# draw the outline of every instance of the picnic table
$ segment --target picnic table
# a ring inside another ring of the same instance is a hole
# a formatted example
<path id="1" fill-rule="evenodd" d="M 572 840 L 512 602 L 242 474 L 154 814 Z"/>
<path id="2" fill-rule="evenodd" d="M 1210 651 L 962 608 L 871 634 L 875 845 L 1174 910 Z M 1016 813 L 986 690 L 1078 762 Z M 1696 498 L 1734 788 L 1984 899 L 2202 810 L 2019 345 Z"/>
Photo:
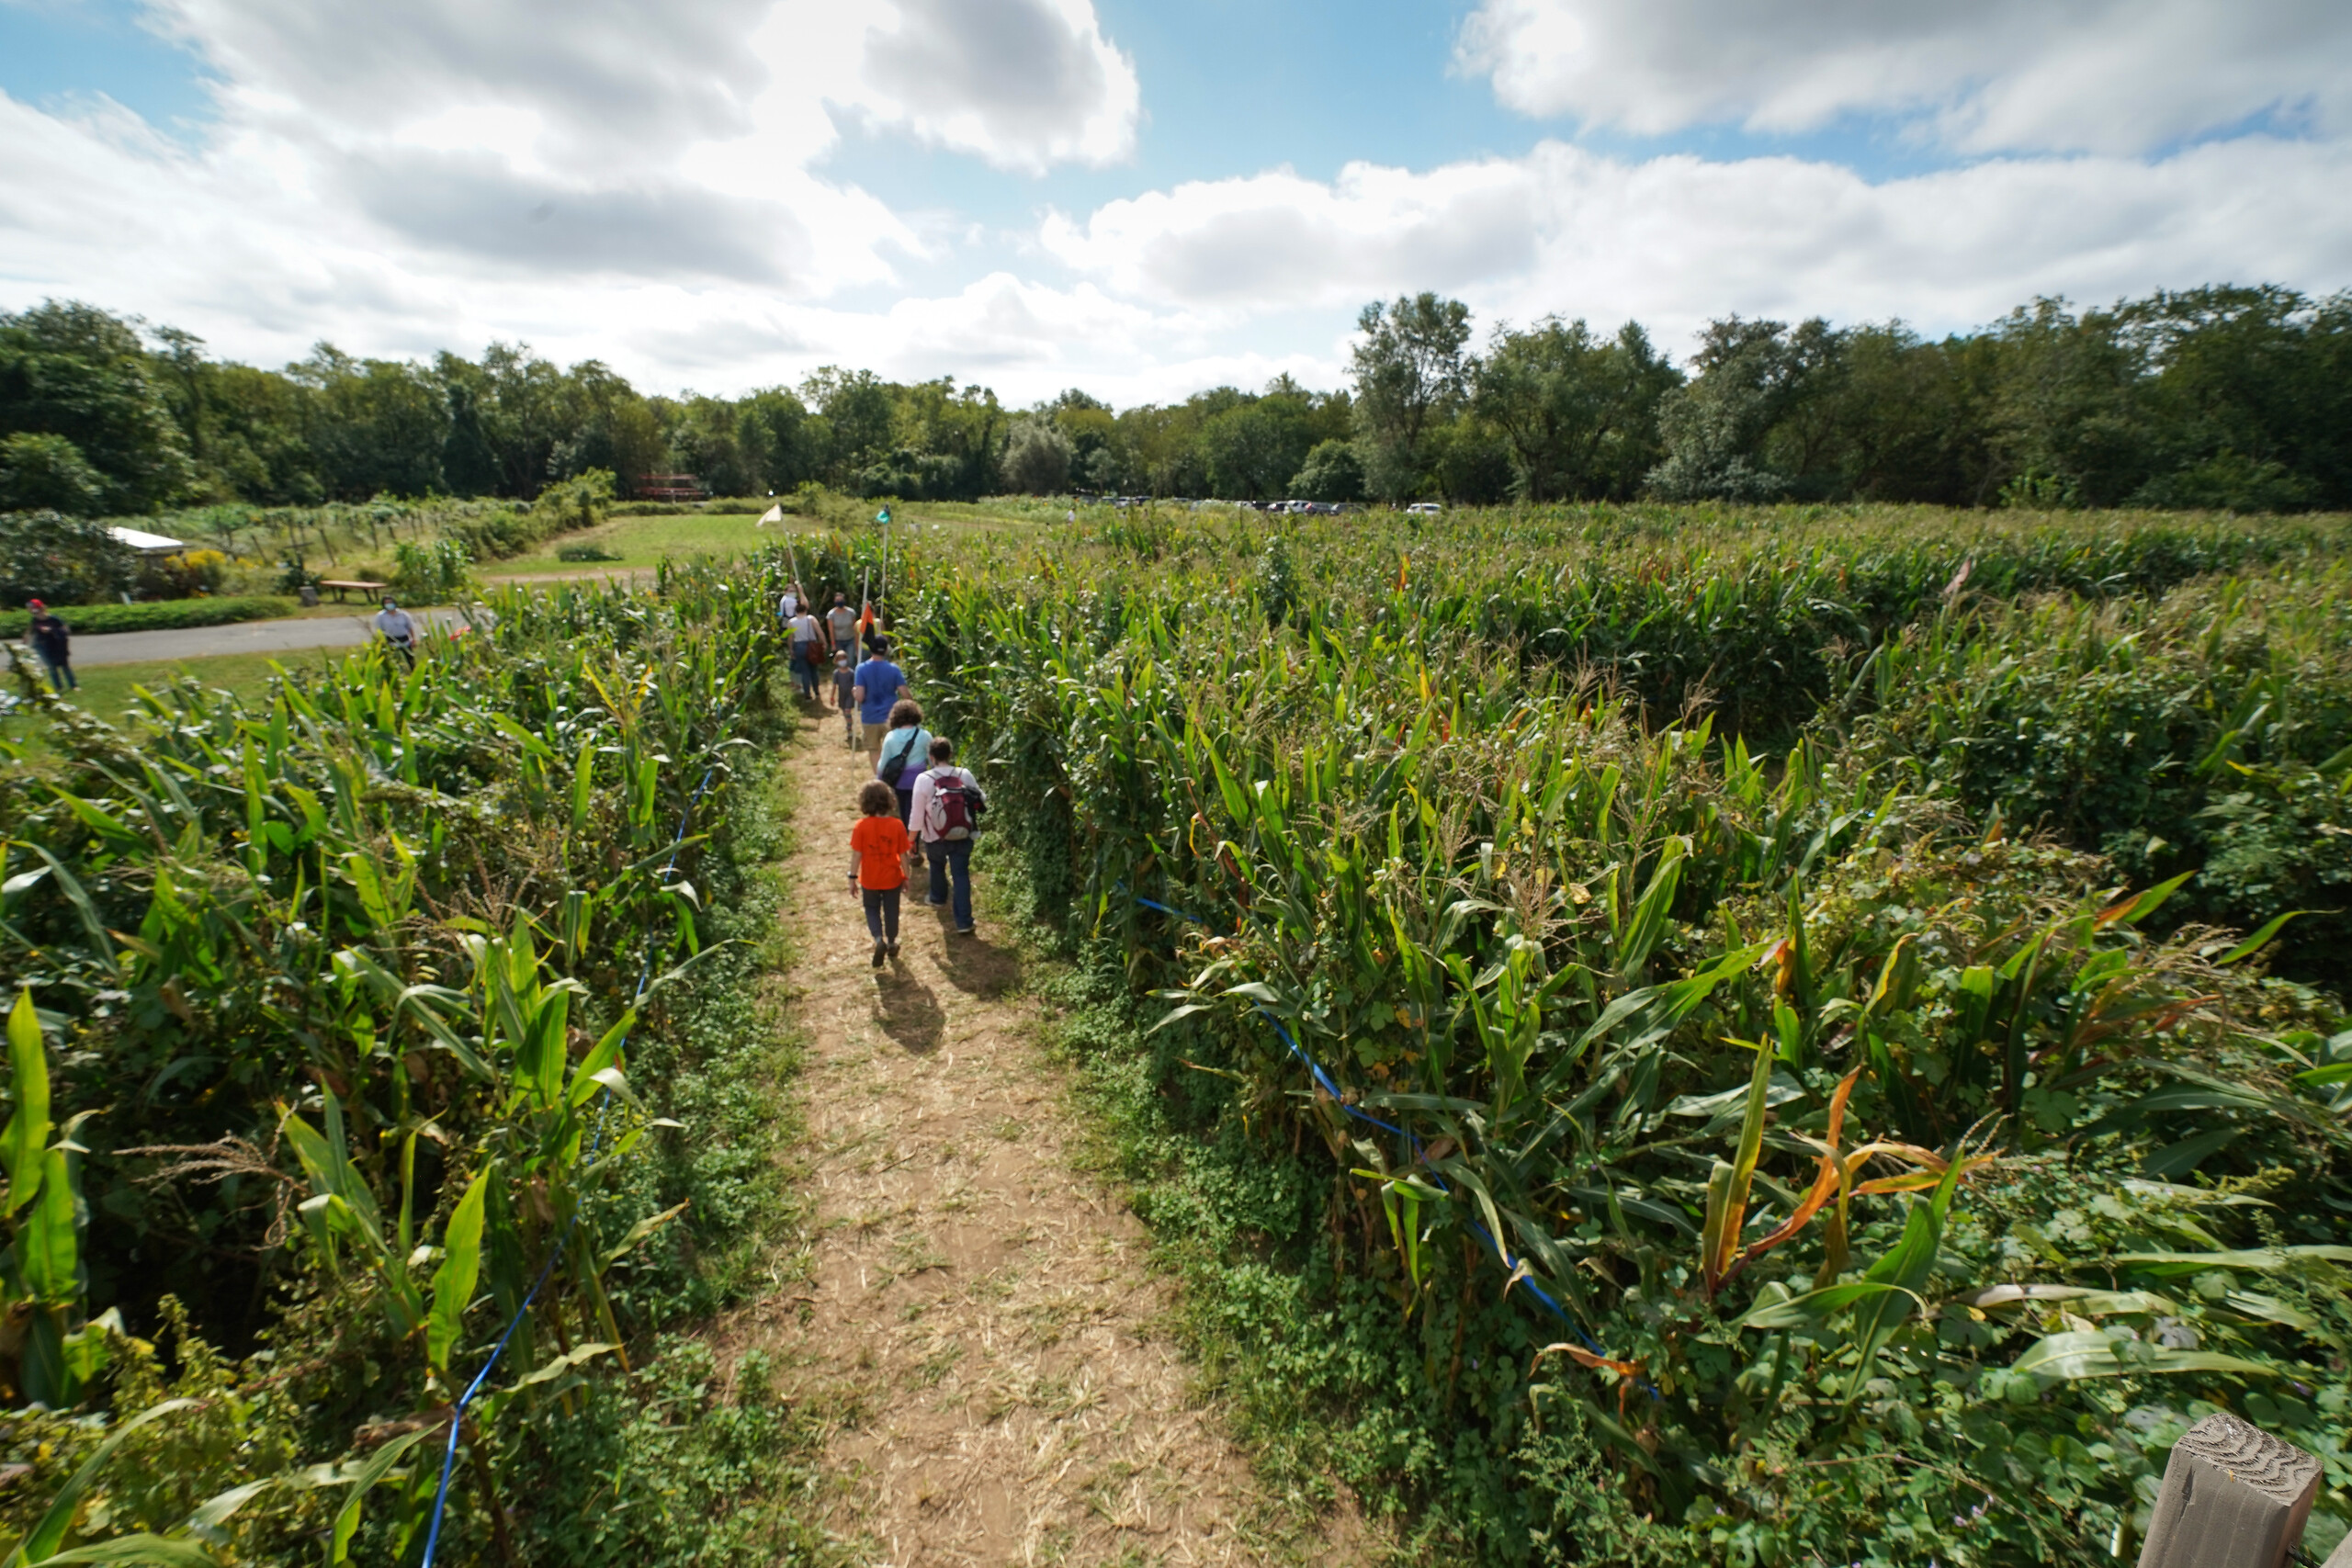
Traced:
<path id="1" fill-rule="evenodd" d="M 390 583 L 360 580 L 322 580 L 317 586 L 334 592 L 337 603 L 344 603 L 345 591 L 356 591 L 371 595 L 379 594 L 390 587 Z"/>

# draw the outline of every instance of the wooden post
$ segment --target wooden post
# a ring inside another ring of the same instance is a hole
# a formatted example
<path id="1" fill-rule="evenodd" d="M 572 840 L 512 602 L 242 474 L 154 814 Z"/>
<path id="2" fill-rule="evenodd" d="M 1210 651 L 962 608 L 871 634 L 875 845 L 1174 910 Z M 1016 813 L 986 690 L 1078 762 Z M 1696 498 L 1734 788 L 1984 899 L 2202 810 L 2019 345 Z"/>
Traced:
<path id="1" fill-rule="evenodd" d="M 2290 1551 L 2299 1544 L 2322 1475 L 2321 1461 L 2225 1412 L 2199 1420 L 2173 1447 L 2138 1568 L 2281 1568 Z"/>

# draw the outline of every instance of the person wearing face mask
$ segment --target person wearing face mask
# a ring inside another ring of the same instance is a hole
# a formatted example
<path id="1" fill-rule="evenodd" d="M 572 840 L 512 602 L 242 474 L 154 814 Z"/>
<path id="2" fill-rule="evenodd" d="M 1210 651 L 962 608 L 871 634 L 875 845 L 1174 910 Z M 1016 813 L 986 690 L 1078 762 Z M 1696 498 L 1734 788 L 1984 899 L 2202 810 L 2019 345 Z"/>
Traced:
<path id="1" fill-rule="evenodd" d="M 400 654 L 410 668 L 414 666 L 413 649 L 419 630 L 413 618 L 398 607 L 394 596 L 388 594 L 383 597 L 380 609 L 372 621 L 373 627 Z"/>

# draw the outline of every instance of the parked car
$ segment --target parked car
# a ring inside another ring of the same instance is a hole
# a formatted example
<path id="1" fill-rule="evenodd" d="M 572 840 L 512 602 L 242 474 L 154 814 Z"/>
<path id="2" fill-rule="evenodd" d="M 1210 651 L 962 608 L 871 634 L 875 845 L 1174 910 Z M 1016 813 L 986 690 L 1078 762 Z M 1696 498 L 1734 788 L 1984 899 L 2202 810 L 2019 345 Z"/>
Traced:
<path id="1" fill-rule="evenodd" d="M 1431 502 L 1410 503 L 1406 510 L 1408 515 L 1437 515 L 1442 513 L 1442 503 Z"/>

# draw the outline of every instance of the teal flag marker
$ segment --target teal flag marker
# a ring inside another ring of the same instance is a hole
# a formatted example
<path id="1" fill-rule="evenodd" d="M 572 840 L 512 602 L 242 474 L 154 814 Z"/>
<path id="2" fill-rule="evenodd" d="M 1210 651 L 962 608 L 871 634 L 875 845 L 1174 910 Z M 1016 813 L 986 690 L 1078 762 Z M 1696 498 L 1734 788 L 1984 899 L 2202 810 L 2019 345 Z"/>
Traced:
<path id="1" fill-rule="evenodd" d="M 878 524 L 888 525 L 892 520 L 889 509 L 886 507 L 878 512 L 876 520 Z"/>

